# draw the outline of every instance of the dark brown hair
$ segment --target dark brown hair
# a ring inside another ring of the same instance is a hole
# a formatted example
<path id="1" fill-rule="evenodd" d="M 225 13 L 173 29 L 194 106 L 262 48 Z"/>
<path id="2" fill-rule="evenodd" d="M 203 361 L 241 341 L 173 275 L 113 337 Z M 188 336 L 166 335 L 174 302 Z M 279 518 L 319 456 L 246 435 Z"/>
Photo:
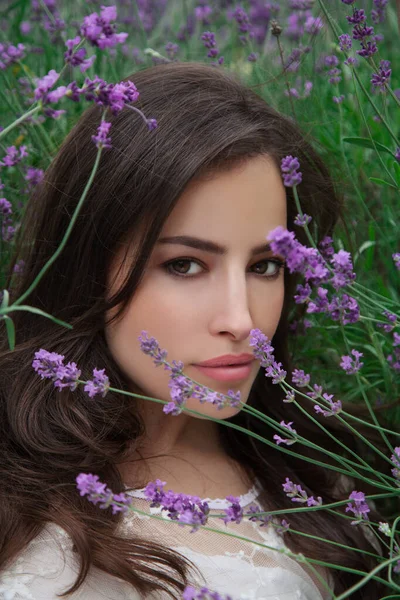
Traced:
<path id="1" fill-rule="evenodd" d="M 122 515 L 95 507 L 77 493 L 75 479 L 79 472 L 95 473 L 116 493 L 125 490 L 117 465 L 127 459 L 144 435 L 144 425 L 132 397 L 110 392 L 103 398 L 89 399 L 82 389 L 56 391 L 51 380 L 42 380 L 31 367 L 35 352 L 41 348 L 61 354 L 80 365 L 82 379 L 90 379 L 94 368 L 104 368 L 114 388 L 128 389 L 129 382 L 111 356 L 104 338 L 105 312 L 119 305 L 113 321 L 123 313 L 139 285 L 153 247 L 166 220 L 188 183 L 194 178 L 233 167 L 251 157 L 268 154 L 279 168 L 281 159 L 289 154 L 299 158 L 304 180 L 298 188 L 304 212 L 312 216 L 316 242 L 331 234 L 342 212 L 342 201 L 335 192 L 328 171 L 298 126 L 267 105 L 263 99 L 222 68 L 196 63 L 169 63 L 136 72 L 131 78 L 141 94 L 137 105 L 147 117 L 158 120 L 158 128 L 150 133 L 139 115 L 127 106 L 116 116 L 106 115 L 112 123 L 112 150 L 104 151 L 97 174 L 64 250 L 27 299 L 27 303 L 73 325 L 71 331 L 30 312 L 13 312 L 17 344 L 10 352 L 3 320 L 1 324 L 0 380 L 0 474 L 0 568 L 5 568 L 50 521 L 62 526 L 72 538 L 82 566 L 72 592 L 81 585 L 92 565 L 131 584 L 143 595 L 159 588 L 175 598 L 185 587 L 188 562 L 183 556 L 149 540 L 120 538 L 115 532 Z M 65 140 L 45 176 L 28 202 L 7 282 L 12 301 L 17 299 L 29 286 L 60 243 L 92 169 L 97 151 L 91 139 L 100 121 L 101 109 L 97 105 L 87 110 Z M 300 484 L 310 495 L 321 496 L 325 502 L 346 498 L 336 491 L 338 473 L 273 449 L 230 427 L 219 426 L 225 451 L 261 481 L 264 491 L 260 501 L 269 510 L 294 507 L 282 490 L 282 475 Z M 291 404 L 282 403 L 283 391 L 259 372 L 247 403 L 278 420 L 293 420 L 300 434 L 338 452 L 338 447 Z M 359 529 L 329 511 L 290 514 L 291 528 L 374 553 L 374 549 Z M 284 539 L 289 547 L 305 556 L 368 572 L 377 563 L 371 556 L 287 532 Z M 119 243 L 137 238 L 138 248 L 124 286 L 106 302 L 106 275 Z M 285 305 L 273 342 L 276 358 L 291 373 L 288 345 L 288 319 L 297 278 L 285 272 Z M 241 412 L 228 420 L 270 439 L 275 430 Z M 292 223 L 297 213 L 291 189 L 287 189 L 288 226 L 305 245 L 304 231 Z M 346 571 L 334 571 L 335 593 L 340 593 L 358 579 Z M 332 419 L 320 420 L 351 448 L 356 448 L 356 441 Z M 22 258 L 25 262 L 23 275 L 12 275 L 13 265 Z M 175 578 L 157 569 L 166 562 L 176 570 Z M 369 582 L 369 599 L 378 597 L 378 583 Z M 317 454 L 302 446 L 303 455 L 317 458 Z M 364 590 L 353 594 L 354 599 L 367 597 Z M 148 557 L 148 566 L 143 566 L 143 557 Z"/>

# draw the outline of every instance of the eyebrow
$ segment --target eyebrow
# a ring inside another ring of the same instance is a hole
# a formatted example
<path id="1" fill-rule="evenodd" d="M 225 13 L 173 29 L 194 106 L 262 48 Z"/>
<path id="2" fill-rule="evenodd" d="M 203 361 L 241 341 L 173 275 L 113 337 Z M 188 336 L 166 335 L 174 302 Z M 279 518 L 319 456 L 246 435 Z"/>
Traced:
<path id="1" fill-rule="evenodd" d="M 186 246 L 218 255 L 225 255 L 228 250 L 225 246 L 220 245 L 214 242 L 190 236 L 174 236 L 170 237 L 166 237 L 159 239 L 157 243 L 162 244 L 177 244 Z M 270 244 L 266 243 L 251 248 L 251 257 L 271 250 Z"/>

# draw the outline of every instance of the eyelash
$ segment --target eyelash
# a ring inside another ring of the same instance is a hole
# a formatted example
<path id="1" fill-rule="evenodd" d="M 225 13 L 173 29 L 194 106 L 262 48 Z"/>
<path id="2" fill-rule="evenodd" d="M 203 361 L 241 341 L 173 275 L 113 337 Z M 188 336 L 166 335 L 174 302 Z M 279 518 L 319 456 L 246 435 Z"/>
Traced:
<path id="1" fill-rule="evenodd" d="M 162 266 L 167 273 L 175 277 L 182 278 L 194 278 L 201 274 L 191 275 L 179 274 L 172 271 L 170 267 L 175 263 L 184 262 L 193 262 L 201 266 L 202 266 L 199 261 L 192 258 L 186 257 L 179 257 L 181 258 L 174 259 L 163 264 Z M 258 265 L 264 263 L 275 263 L 278 268 L 275 274 L 267 276 L 261 274 L 260 277 L 269 280 L 273 280 L 277 279 L 280 273 L 282 268 L 284 268 L 286 263 L 279 259 L 266 259 L 261 261 L 256 262 L 255 265 Z"/>

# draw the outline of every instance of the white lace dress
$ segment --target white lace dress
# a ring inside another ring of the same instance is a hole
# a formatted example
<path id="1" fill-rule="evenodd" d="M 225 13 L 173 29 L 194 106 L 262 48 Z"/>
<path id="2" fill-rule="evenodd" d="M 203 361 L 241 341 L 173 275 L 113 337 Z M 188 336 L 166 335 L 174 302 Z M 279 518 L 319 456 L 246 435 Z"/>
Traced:
<path id="1" fill-rule="evenodd" d="M 228 535 L 202 530 L 190 534 L 191 526 L 181 526 L 167 518 L 166 513 L 159 508 L 150 508 L 142 490 L 126 492 L 134 498 L 134 506 L 147 514 L 128 512 L 125 516 L 118 533 L 127 536 L 133 534 L 153 540 L 179 552 L 195 564 L 203 577 L 193 576 L 190 582 L 196 587 L 206 586 L 212 591 L 231 595 L 233 600 L 329 600 L 332 596 L 317 577 L 308 570 L 306 565 L 297 562 L 277 550 L 285 548 L 282 540 L 272 525 L 262 527 L 246 518 L 239 524 L 225 523 L 214 515 L 221 515 L 230 504 L 224 499 L 206 499 L 211 509 L 207 525 L 225 533 L 232 534 L 256 541 L 258 545 Z M 72 542 L 64 530 L 50 522 L 39 536 L 33 540 L 8 571 L 0 573 L 0 598 L 7 600 L 54 600 L 75 582 L 78 571 L 78 562 L 72 550 Z M 93 567 L 82 587 L 68 598 L 75 600 L 139 600 L 140 596 L 130 585 Z M 257 482 L 248 492 L 240 497 L 240 504 L 245 509 L 257 500 L 259 488 Z M 333 582 L 328 572 L 319 567 L 319 573 L 331 587 Z M 165 593 L 148 595 L 148 600 L 163 600 L 169 596 Z M 150 518 L 150 513 L 163 517 L 166 521 Z"/>

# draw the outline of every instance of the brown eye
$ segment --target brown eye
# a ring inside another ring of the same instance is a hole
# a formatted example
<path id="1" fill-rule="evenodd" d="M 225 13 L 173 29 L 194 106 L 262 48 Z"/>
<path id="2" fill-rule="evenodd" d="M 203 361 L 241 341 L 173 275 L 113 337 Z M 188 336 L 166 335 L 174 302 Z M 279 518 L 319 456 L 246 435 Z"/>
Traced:
<path id="1" fill-rule="evenodd" d="M 180 258 L 181 259 L 176 259 L 165 264 L 164 267 L 168 273 L 178 277 L 193 277 L 199 274 L 199 272 L 190 272 L 191 265 L 197 265 L 199 268 L 200 266 L 198 262 L 192 259 Z"/>
<path id="2" fill-rule="evenodd" d="M 274 279 L 278 277 L 281 269 L 285 264 L 283 261 L 275 259 L 267 259 L 267 260 L 256 263 L 253 268 L 261 267 L 261 272 L 257 270 L 257 274 L 264 276 L 265 279 Z M 268 265 L 274 264 L 274 268 L 272 273 L 267 274 L 268 270 Z"/>

